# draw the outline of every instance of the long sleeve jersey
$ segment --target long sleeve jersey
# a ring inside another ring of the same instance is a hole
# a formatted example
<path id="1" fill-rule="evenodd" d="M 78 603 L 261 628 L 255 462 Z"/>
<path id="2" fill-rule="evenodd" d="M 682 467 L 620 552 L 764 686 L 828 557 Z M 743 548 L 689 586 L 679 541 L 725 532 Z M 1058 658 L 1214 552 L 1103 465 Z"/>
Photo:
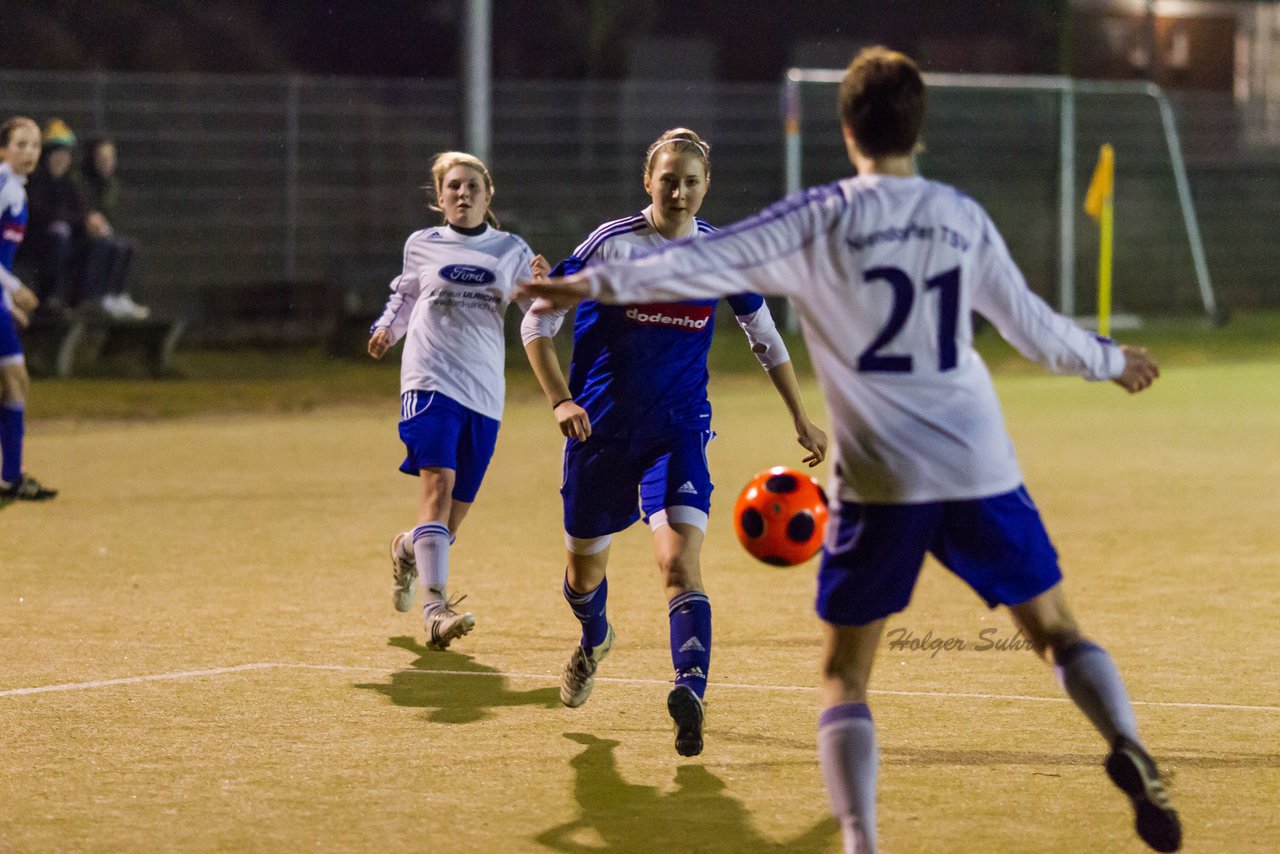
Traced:
<path id="1" fill-rule="evenodd" d="M 13 173 L 8 163 L 0 163 L 0 307 L 7 311 L 12 305 L 12 294 L 21 286 L 21 282 L 12 272 L 16 254 L 24 238 L 28 219 L 28 203 L 25 188 L 25 179 Z"/>
<path id="2" fill-rule="evenodd" d="M 678 243 L 626 263 L 609 263 L 585 269 L 594 299 L 612 303 L 705 298 L 748 290 L 789 297 L 797 311 L 833 421 L 836 449 L 835 484 L 843 500 L 896 504 L 980 498 L 1016 489 L 1022 478 L 988 370 L 972 346 L 971 310 L 982 314 L 1024 355 L 1058 372 L 1099 380 L 1117 377 L 1125 367 L 1123 353 L 1111 340 L 1092 335 L 1052 310 L 1030 291 L 990 218 L 976 202 L 948 186 L 919 177 L 870 176 L 850 178 L 795 194 L 754 216 L 705 239 Z"/>
<path id="3" fill-rule="evenodd" d="M 387 328 L 394 343 L 405 337 L 401 374 L 401 393 L 414 390 L 439 391 L 479 414 L 498 420 L 502 418 L 505 393 L 503 325 L 516 281 L 528 277 L 534 255 L 522 238 L 490 227 L 478 235 L 466 235 L 445 225 L 417 231 L 406 240 L 402 273 L 391 282 L 391 296 L 372 329 Z"/>
<path id="4" fill-rule="evenodd" d="M 609 435 L 661 432 L 675 428 L 710 425 L 711 409 L 707 394 L 708 376 L 707 359 L 713 333 L 716 298 L 618 307 L 587 300 L 579 306 L 574 325 L 574 345 L 569 377 L 570 392 L 591 418 L 593 434 Z M 631 258 L 671 243 L 655 229 L 651 206 L 636 215 L 604 223 L 551 272 L 553 277 L 572 274 L 587 266 Z M 766 371 L 790 359 L 762 296 L 752 293 L 731 293 L 725 295 L 759 362 Z M 554 336 L 566 311 L 540 311 L 527 314 L 522 324 L 522 341 Z M 716 228 L 695 217 L 691 236 L 715 234 Z"/>

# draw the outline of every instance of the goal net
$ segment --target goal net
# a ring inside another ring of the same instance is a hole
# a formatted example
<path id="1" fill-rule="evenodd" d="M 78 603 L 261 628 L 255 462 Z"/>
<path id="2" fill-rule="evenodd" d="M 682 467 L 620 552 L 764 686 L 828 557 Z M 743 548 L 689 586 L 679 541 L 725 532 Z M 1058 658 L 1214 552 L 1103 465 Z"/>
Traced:
<path id="1" fill-rule="evenodd" d="M 922 175 L 957 186 L 980 202 L 995 221 L 1032 288 L 1067 315 L 1082 316 L 1096 313 L 1098 228 L 1082 211 L 1084 193 L 1103 142 L 1116 149 L 1114 284 L 1113 306 L 1118 315 L 1203 312 L 1218 321 L 1219 310 L 1210 281 L 1172 110 L 1161 89 L 1146 82 L 1079 81 L 1063 77 L 948 74 L 926 74 L 928 104 L 918 165 Z M 851 173 L 836 117 L 836 89 L 844 70 L 792 68 L 786 75 L 784 118 L 787 191 L 835 180 Z"/>

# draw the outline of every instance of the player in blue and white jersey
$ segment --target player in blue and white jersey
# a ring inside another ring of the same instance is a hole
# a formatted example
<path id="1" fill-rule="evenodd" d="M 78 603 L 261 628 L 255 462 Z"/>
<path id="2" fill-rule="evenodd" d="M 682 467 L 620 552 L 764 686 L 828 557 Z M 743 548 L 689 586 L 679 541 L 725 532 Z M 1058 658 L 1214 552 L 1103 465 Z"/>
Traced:
<path id="1" fill-rule="evenodd" d="M 565 382 L 551 341 L 565 312 L 527 313 L 521 330 L 527 353 L 566 440 L 562 490 L 568 559 L 563 594 L 582 625 L 582 637 L 562 673 L 560 696 L 565 705 L 576 708 L 589 698 L 597 665 L 611 649 L 615 633 L 606 615 L 606 570 L 611 537 L 643 517 L 653 531 L 655 553 L 669 604 L 671 652 L 676 682 L 668 697 L 668 709 L 676 725 L 676 750 L 694 756 L 702 750 L 703 705 L 711 648 L 711 609 L 701 578 L 699 560 L 712 489 L 705 448 L 712 437 L 707 364 L 716 302 L 715 298 L 623 307 L 587 302 L 577 309 L 569 383 Z M 664 133 L 647 151 L 642 178 L 653 203 L 639 214 L 600 225 L 551 275 L 566 275 L 598 263 L 628 258 L 684 237 L 706 236 L 716 230 L 695 216 L 710 184 L 709 147 L 692 130 L 677 128 Z M 827 438 L 806 414 L 786 348 L 760 295 L 740 292 L 726 297 L 757 358 L 772 380 L 791 414 L 799 442 L 809 453 L 805 461 L 814 466 L 825 457 Z"/>
<path id="2" fill-rule="evenodd" d="M 413 232 L 405 244 L 402 273 L 391 282 L 391 295 L 383 313 L 373 324 L 367 351 L 376 359 L 404 337 L 401 374 L 401 415 L 399 433 L 408 453 L 399 470 L 419 478 L 421 488 L 417 526 L 392 538 L 391 551 L 394 577 L 393 598 L 396 609 L 408 612 L 414 601 L 414 582 L 420 579 L 425 593 L 424 615 L 429 645 L 440 650 L 475 626 L 474 614 L 454 610 L 461 597 L 448 597 L 449 548 L 477 494 L 495 446 L 504 404 L 504 319 L 518 277 L 545 274 L 550 267 L 517 236 L 498 229 L 499 222 L 490 209 L 494 188 L 489 171 L 477 157 L 460 152 L 446 152 L 436 156 L 432 168 L 436 207 L 444 214 L 445 224 Z"/>
<path id="3" fill-rule="evenodd" d="M 39 304 L 36 295 L 13 274 L 14 257 L 24 237 L 28 211 L 25 180 L 37 165 L 41 149 L 40 131 L 35 122 L 27 117 L 13 117 L 0 124 L 0 282 L 0 503 L 21 500 L 39 501 L 53 498 L 57 493 L 22 471 L 22 462 L 25 433 L 25 408 L 30 383 L 17 328 L 27 326 L 29 315 Z"/>
<path id="4" fill-rule="evenodd" d="M 867 699 L 867 683 L 886 617 L 905 608 L 927 552 L 969 584 L 990 606 L 1005 605 L 1041 654 L 1051 653 L 1068 694 L 1109 743 L 1106 773 L 1131 800 L 1140 837 L 1159 852 L 1179 849 L 1182 831 L 1153 760 L 1142 746 L 1124 683 L 1107 652 L 1083 636 L 1064 599 L 1057 556 L 1022 479 L 987 368 L 972 347 L 971 310 L 984 315 L 1021 353 L 1060 373 L 1114 381 L 1130 392 L 1145 390 L 1159 373 L 1145 352 L 1086 333 L 1031 293 L 986 211 L 954 188 L 916 176 L 912 160 L 924 114 L 924 83 L 914 63 L 902 54 L 871 47 L 854 58 L 840 87 L 839 104 L 845 143 L 859 175 L 791 196 L 754 217 L 700 241 L 684 241 L 634 260 L 591 267 L 556 284 L 530 283 L 522 291 L 566 306 L 581 296 L 612 304 L 709 297 L 749 289 L 789 297 L 796 307 L 835 426 L 834 511 L 819 573 L 817 610 L 823 621 L 823 710 L 819 725 L 819 754 L 833 809 L 843 828 L 846 851 L 875 852 L 875 789 L 879 754 Z"/>

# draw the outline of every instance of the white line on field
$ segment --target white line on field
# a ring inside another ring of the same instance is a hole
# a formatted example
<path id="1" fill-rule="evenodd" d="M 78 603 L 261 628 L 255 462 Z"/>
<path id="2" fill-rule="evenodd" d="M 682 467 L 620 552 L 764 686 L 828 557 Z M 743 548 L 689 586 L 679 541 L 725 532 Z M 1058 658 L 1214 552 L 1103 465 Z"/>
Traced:
<path id="1" fill-rule="evenodd" d="M 66 683 L 26 688 L 10 689 L 0 691 L 0 697 L 64 691 L 69 691 L 157 681 L 172 681 L 246 671 L 269 669 L 282 665 L 267 663 L 256 663 L 209 669 L 166 673 L 75 683 Z"/>
<path id="2" fill-rule="evenodd" d="M 172 681 L 249 671 L 275 669 L 314 670 L 345 672 L 388 673 L 384 667 L 264 662 L 225 667 L 147 675 L 114 679 L 0 690 L 0 697 L 89 689 L 158 681 Z M 878 695 L 946 699 L 973 699 L 1060 703 L 1069 703 L 1069 698 L 989 693 L 964 692 L 883 690 L 871 689 L 869 693 Z M 411 669 L 392 671 L 392 675 L 493 677 L 555 682 L 560 678 L 556 674 L 485 671 L 428 670 Z M 1280 712 L 1280 706 L 1133 700 L 1133 705 L 1155 707 L 1239 711 Z M 713 689 L 750 690 L 777 692 L 816 692 L 816 687 L 805 686 L 718 682 L 711 682 Z M 667 685 L 671 680 L 601 676 L 595 681 L 626 684 Z"/>

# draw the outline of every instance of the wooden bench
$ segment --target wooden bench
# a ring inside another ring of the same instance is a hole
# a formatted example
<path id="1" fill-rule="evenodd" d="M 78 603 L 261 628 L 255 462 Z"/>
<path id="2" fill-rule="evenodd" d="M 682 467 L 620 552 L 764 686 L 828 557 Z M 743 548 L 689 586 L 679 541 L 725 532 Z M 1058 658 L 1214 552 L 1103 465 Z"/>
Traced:
<path id="1" fill-rule="evenodd" d="M 138 354 L 147 373 L 154 377 L 171 373 L 174 352 L 185 328 L 185 321 L 165 318 L 149 318 L 144 320 L 116 319 L 97 312 L 38 312 L 21 335 L 29 367 L 34 374 L 68 377 L 108 357 L 131 352 Z"/>

